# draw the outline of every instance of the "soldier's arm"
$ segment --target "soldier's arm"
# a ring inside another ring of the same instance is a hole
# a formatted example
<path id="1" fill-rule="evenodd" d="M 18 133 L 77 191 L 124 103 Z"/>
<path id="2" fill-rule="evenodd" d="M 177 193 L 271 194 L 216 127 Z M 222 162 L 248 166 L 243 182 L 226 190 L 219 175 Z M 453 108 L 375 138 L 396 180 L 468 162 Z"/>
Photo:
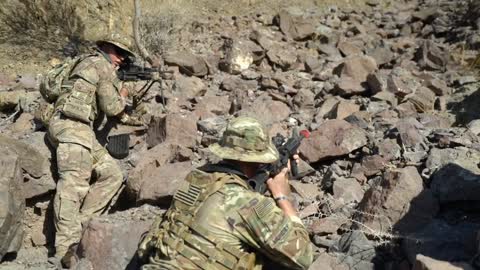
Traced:
<path id="1" fill-rule="evenodd" d="M 116 88 L 111 80 L 101 80 L 98 84 L 97 93 L 99 109 L 104 112 L 108 116 L 115 116 L 120 115 L 123 113 L 125 106 L 125 101 L 124 97 L 120 94 L 121 92 Z"/>
<path id="2" fill-rule="evenodd" d="M 236 206 L 231 206 L 236 209 L 239 217 L 235 228 L 243 240 L 249 245 L 267 256 L 273 261 L 294 269 L 308 269 L 313 260 L 313 256 L 312 245 L 309 238 L 308 233 L 298 217 L 286 215 L 275 203 L 273 199 L 264 196 L 260 194 L 245 190 L 243 191 L 237 191 L 236 199 L 234 199 Z"/>
<path id="3" fill-rule="evenodd" d="M 97 91 L 97 98 L 99 109 L 104 112 L 108 116 L 121 116 L 125 108 L 126 103 L 124 98 L 128 93 L 120 87 L 119 81 L 113 68 L 110 64 L 104 61 L 97 61 L 95 67 L 98 76 Z"/>

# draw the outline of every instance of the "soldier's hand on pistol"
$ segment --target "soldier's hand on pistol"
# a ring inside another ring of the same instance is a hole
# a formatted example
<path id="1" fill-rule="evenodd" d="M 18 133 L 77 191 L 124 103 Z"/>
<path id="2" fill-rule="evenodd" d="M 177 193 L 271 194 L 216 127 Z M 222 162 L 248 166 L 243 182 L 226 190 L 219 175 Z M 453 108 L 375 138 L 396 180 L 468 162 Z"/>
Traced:
<path id="1" fill-rule="evenodd" d="M 271 193 L 274 198 L 277 197 L 284 195 L 284 196 L 288 196 L 290 192 L 290 189 L 288 181 L 288 176 L 289 168 L 284 168 L 278 174 L 271 178 L 267 180 L 267 186 Z"/>
<path id="2" fill-rule="evenodd" d="M 273 177 L 268 180 L 267 181 L 267 186 L 270 191 L 271 192 L 273 197 L 278 197 L 283 195 L 288 196 L 290 192 L 290 187 L 288 181 L 288 174 L 290 170 L 290 160 L 287 165 L 287 168 L 282 169 L 280 173 Z M 299 155 L 295 154 L 293 158 L 298 165 L 299 162 Z"/>

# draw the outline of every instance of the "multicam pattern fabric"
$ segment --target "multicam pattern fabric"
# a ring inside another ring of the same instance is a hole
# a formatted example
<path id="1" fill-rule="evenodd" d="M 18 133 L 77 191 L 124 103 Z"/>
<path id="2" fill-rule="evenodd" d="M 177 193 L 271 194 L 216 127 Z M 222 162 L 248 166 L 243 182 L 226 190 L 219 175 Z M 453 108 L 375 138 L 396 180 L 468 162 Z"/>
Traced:
<path id="1" fill-rule="evenodd" d="M 274 162 L 279 159 L 279 154 L 269 137 L 267 132 L 260 123 L 256 119 L 248 117 L 239 117 L 232 120 L 228 125 L 219 143 L 212 144 L 209 148 L 213 153 L 223 159 L 237 160 L 247 162 L 270 163 Z"/>
<path id="2" fill-rule="evenodd" d="M 125 104 L 119 93 L 120 84 L 116 77 L 113 65 L 101 54 L 97 54 L 85 59 L 76 66 L 69 78 L 73 85 L 72 91 L 59 97 L 55 105 L 55 112 L 49 124 L 48 135 L 57 152 L 57 164 L 59 175 L 56 194 L 54 200 L 54 212 L 56 232 L 55 245 L 56 249 L 56 256 L 61 257 L 66 253 L 70 245 L 79 241 L 81 230 L 81 222 L 101 213 L 106 209 L 110 201 L 120 189 L 123 179 L 121 170 L 117 163 L 96 140 L 91 123 L 97 116 L 97 107 L 109 116 L 117 115 L 123 111 Z M 82 109 L 69 108 L 67 104 L 72 103 L 72 98 L 76 98 L 74 106 L 83 106 L 87 117 L 87 121 L 71 116 L 64 111 L 71 109 L 70 113 L 76 113 L 80 114 Z M 90 179 L 93 171 L 98 178 L 92 185 Z"/>
<path id="3" fill-rule="evenodd" d="M 196 209 L 194 205 L 188 210 L 182 211 L 176 194 L 173 204 L 166 215 L 166 219 L 159 226 L 151 228 L 149 237 L 150 241 L 149 245 L 154 247 L 153 255 L 149 259 L 149 263 L 143 266 L 142 270 L 153 269 L 212 269 L 263 269 L 262 256 L 281 265 L 290 269 L 307 269 L 312 262 L 312 247 L 306 230 L 300 220 L 287 217 L 271 198 L 266 197 L 250 190 L 238 176 L 216 173 L 215 177 L 224 183 L 218 190 L 209 196 Z M 211 257 L 229 257 L 225 255 L 215 253 L 215 246 L 229 247 L 230 249 L 242 251 L 245 256 L 256 254 L 256 260 L 241 266 L 227 267 L 227 263 L 219 263 Z M 185 211 L 195 213 L 190 228 L 179 230 L 185 233 L 178 234 L 178 228 L 186 228 L 180 217 L 185 215 Z M 184 243 L 182 247 L 170 244 L 173 243 Z M 194 171 L 187 179 L 193 175 L 198 175 L 198 171 Z M 179 190 L 189 190 L 184 187 Z"/>

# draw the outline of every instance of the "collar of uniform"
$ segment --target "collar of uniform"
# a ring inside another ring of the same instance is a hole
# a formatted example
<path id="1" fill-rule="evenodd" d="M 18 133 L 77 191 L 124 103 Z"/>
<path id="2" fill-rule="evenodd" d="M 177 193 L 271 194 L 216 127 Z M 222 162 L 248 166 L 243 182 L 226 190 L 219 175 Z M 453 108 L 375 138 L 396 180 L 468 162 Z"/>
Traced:
<path id="1" fill-rule="evenodd" d="M 98 51 L 101 55 L 103 55 L 106 60 L 111 64 L 113 64 L 111 58 L 104 52 L 98 48 L 95 48 L 97 52 Z"/>

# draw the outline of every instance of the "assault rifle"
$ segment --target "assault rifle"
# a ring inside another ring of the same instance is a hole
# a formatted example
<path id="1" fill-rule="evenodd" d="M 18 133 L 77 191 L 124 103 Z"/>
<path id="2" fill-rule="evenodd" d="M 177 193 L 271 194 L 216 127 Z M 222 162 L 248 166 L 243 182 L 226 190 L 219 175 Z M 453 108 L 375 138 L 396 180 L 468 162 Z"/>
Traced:
<path id="1" fill-rule="evenodd" d="M 152 68 L 141 66 L 135 65 L 132 59 L 126 57 L 126 61 L 120 67 L 117 71 L 117 75 L 120 80 L 125 81 L 149 81 L 134 95 L 133 100 L 134 108 L 140 102 L 147 93 L 151 87 L 155 82 L 159 82 L 163 79 L 168 78 L 167 74 L 171 74 L 173 71 L 164 70 L 160 70 L 160 68 Z M 163 89 L 160 87 L 161 95 L 162 99 L 162 103 L 165 107 L 165 102 L 163 93 Z"/>
<path id="2" fill-rule="evenodd" d="M 289 160 L 292 160 L 291 164 L 291 174 L 294 178 L 298 176 L 298 170 L 297 163 L 293 159 L 293 155 L 295 155 L 300 145 L 303 138 L 307 138 L 311 135 L 307 130 L 303 130 L 298 133 L 294 132 L 291 138 L 287 140 L 283 135 L 279 134 L 272 138 L 272 141 L 279 153 L 279 160 L 274 163 L 262 165 L 259 169 L 256 175 L 252 178 L 248 180 L 248 184 L 256 191 L 263 194 L 267 190 L 266 182 L 268 179 L 278 174 L 283 168 L 287 167 Z"/>

